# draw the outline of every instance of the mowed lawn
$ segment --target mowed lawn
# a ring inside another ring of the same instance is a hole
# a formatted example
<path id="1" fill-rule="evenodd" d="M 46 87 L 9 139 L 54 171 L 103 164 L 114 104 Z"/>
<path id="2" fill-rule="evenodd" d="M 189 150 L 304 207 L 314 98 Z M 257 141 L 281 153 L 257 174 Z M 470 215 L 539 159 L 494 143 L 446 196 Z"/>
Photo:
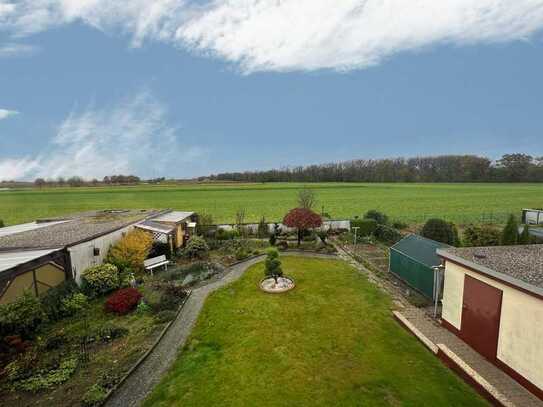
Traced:
<path id="1" fill-rule="evenodd" d="M 34 220 L 40 217 L 57 216 L 85 210 L 120 208 L 169 208 L 211 213 L 217 222 L 234 222 L 236 210 L 246 208 L 247 221 L 258 221 L 264 215 L 268 221 L 278 221 L 295 205 L 297 192 L 305 185 L 298 183 L 235 184 L 200 184 L 189 183 L 174 185 L 119 187 L 31 189 L 0 191 L 0 217 L 7 225 Z M 458 223 L 477 222 L 496 216 L 503 221 L 508 213 L 520 214 L 522 207 L 543 207 L 543 184 L 407 184 L 317 183 L 306 185 L 317 193 L 319 213 L 322 208 L 334 219 L 348 218 L 362 214 L 369 209 L 380 209 L 394 218 L 410 222 L 421 223 L 431 216 L 439 216 Z"/>
<path id="2" fill-rule="evenodd" d="M 288 257 L 282 259 L 286 274 L 294 278 L 298 286 L 292 291 L 281 295 L 265 294 L 259 290 L 258 283 L 263 275 L 263 263 L 251 267 L 240 280 L 216 292 L 209 297 L 187 344 L 170 371 L 145 402 L 145 406 L 424 406 L 483 406 L 487 403 L 457 377 L 392 319 L 389 298 L 348 265 L 339 261 Z"/>

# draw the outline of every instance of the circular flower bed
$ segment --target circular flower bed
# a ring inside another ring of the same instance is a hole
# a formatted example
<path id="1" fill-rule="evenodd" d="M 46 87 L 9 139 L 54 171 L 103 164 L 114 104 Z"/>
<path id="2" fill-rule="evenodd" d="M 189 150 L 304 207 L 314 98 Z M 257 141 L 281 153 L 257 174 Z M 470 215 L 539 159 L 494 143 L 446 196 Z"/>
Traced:
<path id="1" fill-rule="evenodd" d="M 271 293 L 282 293 L 290 290 L 295 287 L 295 283 L 291 278 L 282 276 L 277 278 L 277 283 L 274 278 L 270 277 L 263 279 L 260 283 L 260 287 L 264 292 Z"/>

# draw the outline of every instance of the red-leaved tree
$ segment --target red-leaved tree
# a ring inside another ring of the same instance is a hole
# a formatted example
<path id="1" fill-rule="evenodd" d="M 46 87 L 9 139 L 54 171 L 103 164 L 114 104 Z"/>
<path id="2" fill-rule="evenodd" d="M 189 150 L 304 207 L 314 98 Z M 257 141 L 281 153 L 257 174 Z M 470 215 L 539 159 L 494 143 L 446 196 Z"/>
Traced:
<path id="1" fill-rule="evenodd" d="M 283 220 L 283 224 L 289 227 L 296 228 L 298 237 L 298 245 L 300 245 L 301 239 L 304 231 L 314 228 L 322 226 L 322 220 L 321 216 L 314 212 L 310 209 L 306 208 L 295 208 L 290 210 Z"/>

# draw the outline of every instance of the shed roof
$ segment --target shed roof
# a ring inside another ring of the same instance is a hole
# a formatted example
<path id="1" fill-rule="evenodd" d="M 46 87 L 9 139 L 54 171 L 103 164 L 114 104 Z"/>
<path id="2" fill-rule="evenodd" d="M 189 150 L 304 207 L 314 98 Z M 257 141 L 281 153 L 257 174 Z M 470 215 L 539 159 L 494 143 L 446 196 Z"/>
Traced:
<path id="1" fill-rule="evenodd" d="M 165 222 L 173 222 L 175 223 L 180 222 L 188 218 L 194 214 L 194 212 L 182 211 L 171 211 L 160 215 L 153 218 L 154 221 Z"/>
<path id="2" fill-rule="evenodd" d="M 33 222 L 21 224 L 0 228 L 0 237 L 11 235 L 18 233 L 34 230 L 66 222 L 69 220 L 57 220 L 53 221 Z"/>
<path id="3" fill-rule="evenodd" d="M 62 248 L 56 248 L 54 249 L 37 250 L 21 251 L 16 251 L 0 252 L 0 272 L 13 268 L 17 266 L 39 258 L 43 256 L 47 255 L 61 249 Z"/>
<path id="4" fill-rule="evenodd" d="M 467 267 L 517 286 L 543 295 L 543 245 L 540 244 L 536 245 L 527 245 L 505 246 L 483 247 L 451 248 L 444 250 L 439 250 L 438 254 L 445 258 L 464 265 Z M 530 287 L 537 289 L 535 290 L 530 290 Z"/>
<path id="5" fill-rule="evenodd" d="M 44 227 L 24 229 L 24 228 L 17 232 L 0 237 L 0 250 L 6 251 L 14 249 L 32 248 L 39 249 L 58 247 L 66 247 L 81 242 L 86 241 L 122 228 L 156 214 L 156 212 L 149 210 L 127 210 L 125 211 L 97 211 L 81 213 L 73 215 L 66 219 L 46 223 Z"/>
<path id="6" fill-rule="evenodd" d="M 146 221 L 136 224 L 135 227 L 146 230 L 159 233 L 168 234 L 175 230 L 175 226 L 169 226 L 162 223 L 155 222 L 151 220 L 146 220 Z"/>
<path id="7" fill-rule="evenodd" d="M 441 264 L 441 260 L 435 251 L 440 248 L 448 248 L 449 246 L 443 243 L 439 242 L 414 234 L 410 234 L 391 247 L 391 250 L 395 250 L 428 267 L 433 267 Z"/>

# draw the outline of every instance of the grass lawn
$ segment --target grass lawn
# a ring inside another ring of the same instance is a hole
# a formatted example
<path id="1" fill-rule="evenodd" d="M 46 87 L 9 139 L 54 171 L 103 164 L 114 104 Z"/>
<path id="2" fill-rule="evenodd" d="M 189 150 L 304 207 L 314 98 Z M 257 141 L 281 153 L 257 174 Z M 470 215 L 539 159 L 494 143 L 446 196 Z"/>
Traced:
<path id="1" fill-rule="evenodd" d="M 298 286 L 293 291 L 279 295 L 265 294 L 256 287 L 263 275 L 263 263 L 251 267 L 240 280 L 216 292 L 209 297 L 187 344 L 170 371 L 146 401 L 145 406 L 328 406 L 332 405 L 373 406 L 483 406 L 487 403 L 442 364 L 414 338 L 401 328 L 391 317 L 389 298 L 343 261 L 284 257 L 283 262 L 285 273 L 294 278 Z"/>
<path id="2" fill-rule="evenodd" d="M 288 210 L 295 206 L 297 191 L 304 186 L 298 183 L 268 183 L 264 184 L 186 184 L 159 186 L 142 185 L 133 187 L 121 187 L 26 189 L 0 191 L 0 217 L 7 225 L 34 220 L 40 217 L 57 216 L 85 210 L 120 208 L 170 208 L 212 213 L 215 222 L 234 222 L 236 210 L 246 207 L 247 221 L 259 221 L 263 215 L 270 221 L 280 220 Z M 402 219 L 409 222 L 421 223 L 431 216 L 443 217 L 458 223 L 489 221 L 491 216 L 504 222 L 508 213 L 520 214 L 521 209 L 527 207 L 542 207 L 543 184 L 408 184 L 316 183 L 307 185 L 317 193 L 319 212 L 322 207 L 335 219 L 349 218 L 355 215 L 361 215 L 369 209 L 380 209 L 396 219 Z"/>

